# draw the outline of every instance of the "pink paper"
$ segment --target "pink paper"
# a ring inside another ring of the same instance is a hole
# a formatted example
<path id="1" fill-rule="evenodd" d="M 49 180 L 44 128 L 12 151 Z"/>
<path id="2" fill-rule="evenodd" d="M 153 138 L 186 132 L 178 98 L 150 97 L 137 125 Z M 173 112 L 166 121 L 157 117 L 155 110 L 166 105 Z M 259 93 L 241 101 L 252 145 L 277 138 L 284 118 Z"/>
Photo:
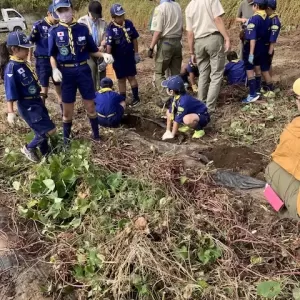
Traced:
<path id="1" fill-rule="evenodd" d="M 264 191 L 264 195 L 267 200 L 273 208 L 274 210 L 278 212 L 284 205 L 284 202 L 282 201 L 271 187 L 270 185 L 266 184 L 265 190 Z"/>

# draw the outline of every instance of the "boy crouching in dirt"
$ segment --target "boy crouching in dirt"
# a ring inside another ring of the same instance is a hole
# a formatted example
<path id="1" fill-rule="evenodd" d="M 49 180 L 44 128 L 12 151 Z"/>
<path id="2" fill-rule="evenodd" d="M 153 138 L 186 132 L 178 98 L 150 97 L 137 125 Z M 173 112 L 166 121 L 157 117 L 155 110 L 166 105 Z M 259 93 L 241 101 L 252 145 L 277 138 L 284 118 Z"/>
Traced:
<path id="1" fill-rule="evenodd" d="M 98 122 L 100 126 L 107 127 L 117 127 L 120 125 L 122 117 L 123 117 L 126 104 L 123 97 L 117 93 L 112 90 L 113 86 L 113 81 L 109 78 L 103 78 L 100 83 L 101 89 L 96 94 L 95 102 L 96 110 L 98 117 Z"/>
<path id="2" fill-rule="evenodd" d="M 179 74 L 170 78 L 162 82 L 162 86 L 167 88 L 168 94 L 172 96 L 172 101 L 169 108 L 167 112 L 167 129 L 162 138 L 162 140 L 173 139 L 178 131 L 182 132 L 186 132 L 191 129 L 195 130 L 193 137 L 198 139 L 204 136 L 205 133 L 203 129 L 210 121 L 210 117 L 205 104 L 197 99 L 186 93 L 183 80 Z M 184 124 L 185 125 L 179 128 L 180 124 Z"/>
<path id="3" fill-rule="evenodd" d="M 193 64 L 191 60 L 189 60 L 189 62 L 185 64 L 183 64 L 181 70 L 181 74 L 180 74 L 186 85 L 191 86 L 192 90 L 194 93 L 198 93 L 198 87 L 196 83 L 196 78 L 200 77 L 199 76 L 199 71 L 198 66 Z"/>
<path id="4" fill-rule="evenodd" d="M 244 84 L 245 86 L 246 78 L 246 72 L 243 60 L 239 60 L 238 57 L 237 53 L 234 51 L 230 51 L 227 55 L 227 60 L 230 61 L 226 64 L 224 72 L 224 76 L 225 76 L 229 85 L 240 84 Z"/>

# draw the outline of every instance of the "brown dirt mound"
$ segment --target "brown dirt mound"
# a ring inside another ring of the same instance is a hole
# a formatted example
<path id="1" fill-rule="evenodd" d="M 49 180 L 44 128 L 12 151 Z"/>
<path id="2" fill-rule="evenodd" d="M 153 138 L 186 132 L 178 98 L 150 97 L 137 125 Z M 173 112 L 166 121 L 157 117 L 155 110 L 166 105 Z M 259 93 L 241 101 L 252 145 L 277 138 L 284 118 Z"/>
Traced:
<path id="1" fill-rule="evenodd" d="M 244 146 L 238 147 L 232 147 L 225 145 L 220 145 L 212 149 L 205 153 L 204 153 L 210 160 L 214 161 L 215 167 L 225 169 L 229 169 L 235 171 L 240 172 L 245 175 L 255 176 L 262 171 L 264 166 L 262 162 L 262 156 L 256 153 L 249 148 Z"/>

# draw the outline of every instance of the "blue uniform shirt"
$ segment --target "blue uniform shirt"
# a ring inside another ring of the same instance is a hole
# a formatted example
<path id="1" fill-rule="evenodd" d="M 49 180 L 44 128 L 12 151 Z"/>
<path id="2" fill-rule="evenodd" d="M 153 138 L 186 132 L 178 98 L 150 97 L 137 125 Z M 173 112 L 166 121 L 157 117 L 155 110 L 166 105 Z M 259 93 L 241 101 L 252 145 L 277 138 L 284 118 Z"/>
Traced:
<path id="1" fill-rule="evenodd" d="M 234 84 L 245 83 L 246 79 L 246 73 L 244 63 L 244 61 L 240 60 L 234 60 L 226 64 L 224 74 L 224 76 L 227 76 L 228 83 L 231 85 Z"/>
<path id="2" fill-rule="evenodd" d="M 270 16 L 269 15 L 270 23 L 270 37 L 269 42 L 272 43 L 276 43 L 281 29 L 281 23 L 279 17 L 277 13 L 275 13 Z"/>
<path id="3" fill-rule="evenodd" d="M 58 63 L 79 63 L 88 60 L 90 56 L 89 53 L 95 53 L 99 51 L 86 25 L 75 22 L 69 25 L 64 23 L 60 23 L 50 29 L 49 36 L 49 56 L 55 57 Z"/>
<path id="4" fill-rule="evenodd" d="M 173 99 L 172 103 L 169 108 L 169 112 L 173 114 L 173 120 L 178 123 L 183 123 L 183 119 L 185 115 L 192 114 L 192 113 L 199 114 L 207 114 L 207 108 L 205 104 L 201 101 L 195 98 L 188 94 L 183 94 L 185 95 L 175 96 Z"/>
<path id="5" fill-rule="evenodd" d="M 245 30 L 245 43 L 248 44 L 249 49 L 250 49 L 250 45 L 249 41 L 252 40 L 256 40 L 255 53 L 263 51 L 265 47 L 269 42 L 269 20 L 267 16 L 265 11 L 258 11 L 249 19 L 247 27 Z"/>
<path id="6" fill-rule="evenodd" d="M 123 107 L 119 104 L 125 100 L 117 93 L 113 91 L 109 88 L 103 88 L 98 92 L 96 93 L 95 104 L 96 108 L 96 112 L 106 117 L 110 116 L 111 115 L 116 114 L 118 115 L 122 110 L 123 112 Z"/>
<path id="7" fill-rule="evenodd" d="M 106 43 L 107 45 L 112 47 L 112 54 L 114 57 L 117 56 L 122 56 L 125 54 L 131 53 L 134 54 L 134 50 L 133 41 L 139 37 L 139 35 L 133 24 L 130 20 L 125 20 L 125 22 L 123 26 L 121 26 L 115 23 L 116 22 L 111 22 L 107 28 L 106 33 Z"/>
<path id="8" fill-rule="evenodd" d="M 36 46 L 35 52 L 34 53 L 35 57 L 49 57 L 48 44 L 49 29 L 53 26 L 46 17 L 42 20 L 40 20 L 34 23 L 33 27 L 29 37 L 30 42 L 34 43 Z"/>

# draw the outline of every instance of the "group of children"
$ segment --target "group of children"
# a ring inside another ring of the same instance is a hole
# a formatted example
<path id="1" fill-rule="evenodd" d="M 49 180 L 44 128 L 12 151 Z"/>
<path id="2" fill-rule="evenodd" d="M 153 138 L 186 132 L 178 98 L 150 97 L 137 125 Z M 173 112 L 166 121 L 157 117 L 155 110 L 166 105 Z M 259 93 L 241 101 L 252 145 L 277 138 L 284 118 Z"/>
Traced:
<path id="1" fill-rule="evenodd" d="M 137 41 L 138 34 L 131 21 L 125 19 L 125 12 L 120 4 L 114 4 L 111 8 L 112 21 L 109 25 L 106 32 L 106 52 L 101 52 L 96 45 L 89 31 L 88 27 L 75 21 L 73 14 L 72 4 L 70 0 L 54 0 L 48 11 L 47 17 L 35 23 L 29 38 L 21 31 L 9 33 L 7 40 L 1 47 L 1 66 L 6 92 L 8 120 L 9 124 L 14 124 L 16 116 L 13 102 L 17 102 L 18 112 L 35 134 L 33 140 L 21 149 L 22 153 L 31 161 L 36 162 L 40 160 L 37 150 L 44 156 L 49 154 L 48 137 L 55 132 L 55 126 L 48 113 L 45 103 L 47 96 L 49 84 L 49 78 L 52 78 L 61 106 L 63 118 L 63 129 L 64 143 L 68 144 L 70 138 L 74 108 L 77 90 L 80 92 L 92 128 L 92 138 L 96 141 L 100 141 L 99 125 L 114 127 L 120 123 L 125 108 L 126 92 L 126 78 L 132 87 L 133 98 L 131 105 L 135 106 L 140 102 L 136 77 L 136 65 L 140 60 Z M 91 72 L 87 62 L 90 56 L 103 59 L 108 64 L 112 63 L 118 79 L 120 95 L 112 91 L 113 83 L 109 78 L 102 79 L 100 92 L 95 92 Z M 36 45 L 36 49 L 34 53 L 36 61 L 36 72 L 31 65 L 32 48 Z"/>
<path id="2" fill-rule="evenodd" d="M 22 31 L 9 33 L 6 45 L 2 46 L 2 57 L 8 58 L 4 76 L 8 114 L 8 123 L 13 124 L 16 116 L 14 110 L 13 103 L 17 101 L 19 115 L 24 119 L 35 134 L 33 140 L 22 148 L 22 153 L 33 162 L 40 161 L 37 152 L 38 147 L 42 155 L 49 153 L 48 136 L 55 132 L 55 126 L 49 116 L 45 103 L 47 96 L 49 84 L 49 78 L 52 78 L 61 107 L 63 118 L 63 131 L 64 141 L 67 145 L 70 138 L 76 93 L 78 89 L 82 97 L 91 125 L 94 140 L 100 140 L 99 125 L 109 127 L 115 127 L 120 124 L 126 105 L 126 79 L 131 84 L 133 97 L 131 105 L 136 106 L 140 101 L 136 77 L 136 64 L 140 62 L 137 39 L 139 35 L 133 24 L 130 20 L 125 19 L 125 12 L 121 4 L 114 4 L 111 8 L 112 21 L 106 29 L 106 52 L 102 52 L 97 47 L 89 31 L 88 27 L 75 21 L 70 0 L 54 0 L 45 19 L 35 23 L 28 39 Z M 244 41 L 244 61 L 239 61 L 236 52 L 230 52 L 227 57 L 229 61 L 225 69 L 225 75 L 229 84 L 245 83 L 245 68 L 247 72 L 250 94 L 244 102 L 249 103 L 258 99 L 261 86 L 261 71 L 265 79 L 268 92 L 272 92 L 273 88 L 270 69 L 274 52 L 274 46 L 280 30 L 280 22 L 276 13 L 276 0 L 253 0 L 254 15 L 249 21 L 243 37 Z M 181 74 L 172 77 L 162 83 L 171 97 L 171 103 L 167 113 L 167 130 L 161 139 L 165 140 L 173 138 L 178 131 L 186 132 L 191 129 L 195 130 L 192 138 L 201 138 L 204 134 L 203 128 L 210 122 L 210 116 L 204 103 L 186 93 L 186 88 L 189 83 L 193 91 L 197 93 L 196 77 L 200 76 L 198 69 L 190 60 L 182 69 Z M 87 62 L 90 56 L 104 59 L 105 63 L 112 63 L 118 79 L 119 93 L 113 92 L 113 82 L 108 77 L 101 80 L 99 92 L 95 93 L 91 72 Z M 36 45 L 35 54 L 37 75 L 31 65 L 32 48 Z"/>

